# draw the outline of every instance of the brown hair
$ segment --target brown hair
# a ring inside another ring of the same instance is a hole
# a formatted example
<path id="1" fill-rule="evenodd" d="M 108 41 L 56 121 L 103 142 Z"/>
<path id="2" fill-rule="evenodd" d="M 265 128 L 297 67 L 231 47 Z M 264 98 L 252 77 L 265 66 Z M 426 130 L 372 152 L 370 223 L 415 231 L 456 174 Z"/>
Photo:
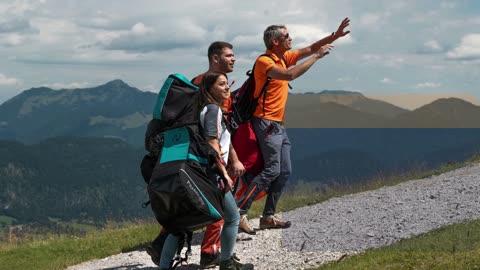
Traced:
<path id="1" fill-rule="evenodd" d="M 223 104 L 219 101 L 215 99 L 211 93 L 211 90 L 217 80 L 220 76 L 224 76 L 228 78 L 225 74 L 218 72 L 210 72 L 212 71 L 205 73 L 202 80 L 200 84 L 199 93 L 199 107 L 201 111 L 203 107 L 208 104 L 212 104 L 212 103 L 222 108 Z"/>

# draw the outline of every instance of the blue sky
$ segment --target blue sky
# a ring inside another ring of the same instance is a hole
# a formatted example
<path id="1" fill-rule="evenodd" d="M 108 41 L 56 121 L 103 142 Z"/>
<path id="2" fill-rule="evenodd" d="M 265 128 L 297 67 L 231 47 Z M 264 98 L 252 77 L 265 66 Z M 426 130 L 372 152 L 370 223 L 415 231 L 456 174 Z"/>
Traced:
<path id="1" fill-rule="evenodd" d="M 190 0 L 178 1 L 140 0 L 136 1 L 60 0 L 0 0 L 0 104 L 30 87 L 48 86 L 54 89 L 92 87 L 120 78 L 130 85 L 146 91 L 157 91 L 167 74 L 179 72 L 191 77 L 205 71 L 208 64 L 206 54 L 208 45 L 215 40 L 224 40 L 233 44 L 237 60 L 235 71 L 229 78 L 240 84 L 245 78 L 245 71 L 249 70 L 256 56 L 264 52 L 263 31 L 270 24 L 286 24 L 292 37 L 294 49 L 308 45 L 334 31 L 345 16 L 351 19 L 351 35 L 334 43 L 335 47 L 330 55 L 319 61 L 303 76 L 292 82 L 295 91 L 351 90 L 369 94 L 415 94 L 466 93 L 480 98 L 480 0 L 409 0 L 397 1 L 365 0 L 346 0 L 326 1 L 320 0 L 232 1 L 198 1 Z"/>

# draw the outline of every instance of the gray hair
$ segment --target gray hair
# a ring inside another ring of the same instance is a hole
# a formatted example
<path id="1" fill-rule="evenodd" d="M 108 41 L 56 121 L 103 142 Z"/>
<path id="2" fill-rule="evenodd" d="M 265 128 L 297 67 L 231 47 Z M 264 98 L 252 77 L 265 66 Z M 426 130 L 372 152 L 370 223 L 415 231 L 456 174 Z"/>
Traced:
<path id="1" fill-rule="evenodd" d="M 284 25 L 272 25 L 268 27 L 267 27 L 265 31 L 264 32 L 264 37 L 263 37 L 265 45 L 267 49 L 272 49 L 273 47 L 273 43 L 272 41 L 281 37 L 282 35 L 281 29 L 286 29 L 286 26 Z"/>

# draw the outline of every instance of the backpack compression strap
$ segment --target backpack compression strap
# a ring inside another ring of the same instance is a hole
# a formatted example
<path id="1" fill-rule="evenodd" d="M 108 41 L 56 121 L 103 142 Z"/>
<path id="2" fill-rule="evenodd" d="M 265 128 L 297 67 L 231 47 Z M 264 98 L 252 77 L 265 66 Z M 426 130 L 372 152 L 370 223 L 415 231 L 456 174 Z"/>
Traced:
<path id="1" fill-rule="evenodd" d="M 173 260 L 172 260 L 170 269 L 174 269 L 180 265 L 188 265 L 188 257 L 192 254 L 191 245 L 193 234 L 194 233 L 190 231 L 186 231 L 188 232 L 185 232 L 180 235 L 176 236 L 178 239 L 178 246 L 176 254 Z M 186 240 L 187 244 L 187 249 L 185 253 L 185 257 L 181 258 L 181 252 L 185 243 Z"/>

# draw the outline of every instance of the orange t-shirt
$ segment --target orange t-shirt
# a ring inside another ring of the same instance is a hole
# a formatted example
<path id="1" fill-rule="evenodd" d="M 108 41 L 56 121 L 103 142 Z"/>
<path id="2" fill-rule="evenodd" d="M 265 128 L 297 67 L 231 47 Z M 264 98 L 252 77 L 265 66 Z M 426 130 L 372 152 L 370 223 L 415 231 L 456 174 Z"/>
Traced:
<path id="1" fill-rule="evenodd" d="M 288 81 L 284 80 L 272 79 L 269 83 L 265 98 L 265 102 L 263 96 L 259 98 L 257 107 L 253 115 L 257 117 L 280 122 L 284 120 L 285 109 L 288 96 Z M 266 81 L 268 70 L 274 66 L 276 66 L 287 69 L 297 63 L 299 54 L 298 50 L 288 51 L 284 53 L 283 57 L 284 61 L 276 56 L 272 51 L 268 50 L 265 53 L 271 55 L 273 59 L 266 56 L 260 58 L 256 61 L 254 73 L 256 86 L 255 93 L 255 97 L 259 96 L 262 88 Z"/>
<path id="2" fill-rule="evenodd" d="M 225 112 L 231 112 L 232 100 L 231 95 L 229 95 L 229 98 L 225 100 L 222 107 L 222 111 Z M 205 73 L 199 75 L 193 79 L 192 83 L 198 86 L 200 85 Z"/>

